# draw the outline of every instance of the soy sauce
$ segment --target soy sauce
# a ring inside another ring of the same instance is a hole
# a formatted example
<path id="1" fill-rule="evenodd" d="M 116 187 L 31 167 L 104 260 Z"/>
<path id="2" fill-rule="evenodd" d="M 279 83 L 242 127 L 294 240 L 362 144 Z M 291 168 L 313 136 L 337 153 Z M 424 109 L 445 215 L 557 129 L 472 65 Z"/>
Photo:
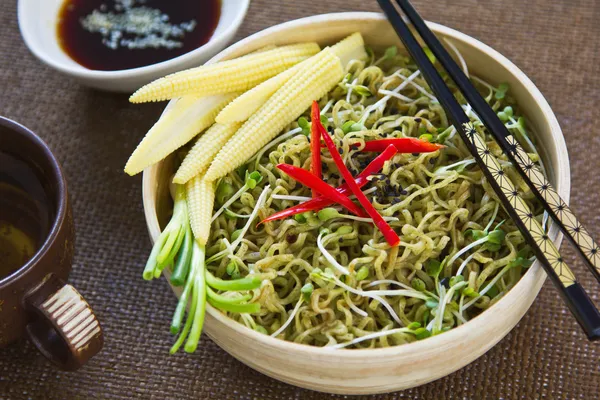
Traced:
<path id="1" fill-rule="evenodd" d="M 57 33 L 61 47 L 74 61 L 89 69 L 107 71 L 129 69 L 150 65 L 180 56 L 208 42 L 217 27 L 220 16 L 221 0 L 65 0 L 59 13 Z"/>
<path id="2" fill-rule="evenodd" d="M 34 169 L 26 162 L 8 153 L 0 151 L 0 280 L 17 270 L 27 262 L 39 249 L 49 233 L 54 207 Z"/>

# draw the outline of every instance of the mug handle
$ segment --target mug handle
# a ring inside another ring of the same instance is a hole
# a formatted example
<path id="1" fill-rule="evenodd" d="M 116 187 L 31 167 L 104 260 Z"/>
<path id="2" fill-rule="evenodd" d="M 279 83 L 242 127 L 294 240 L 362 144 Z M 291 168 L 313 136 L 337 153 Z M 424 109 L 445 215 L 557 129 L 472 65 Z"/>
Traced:
<path id="1" fill-rule="evenodd" d="M 81 367 L 92 357 L 99 352 L 103 345 L 103 333 L 100 325 L 90 306 L 74 287 L 66 283 L 51 274 L 46 277 L 42 283 L 30 291 L 24 298 L 24 304 L 26 309 L 32 312 L 32 319 L 26 329 L 29 338 L 43 355 L 58 366 L 66 370 L 75 370 Z"/>

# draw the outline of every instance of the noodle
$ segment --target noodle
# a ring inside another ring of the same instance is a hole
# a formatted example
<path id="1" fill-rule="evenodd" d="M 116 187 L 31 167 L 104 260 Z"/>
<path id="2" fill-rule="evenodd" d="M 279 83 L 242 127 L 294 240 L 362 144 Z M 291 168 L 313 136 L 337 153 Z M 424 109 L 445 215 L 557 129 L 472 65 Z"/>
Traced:
<path id="1" fill-rule="evenodd" d="M 461 139 L 449 124 L 446 115 L 412 61 L 403 54 L 384 56 L 371 65 L 354 60 L 347 67 L 348 75 L 320 103 L 336 145 L 350 171 L 355 175 L 374 158 L 374 154 L 359 151 L 365 141 L 386 137 L 418 137 L 425 134 L 447 146 L 443 150 L 422 154 L 397 154 L 363 189 L 374 206 L 402 238 L 399 246 L 391 249 L 372 222 L 338 217 L 322 221 L 313 213 L 258 225 L 258 221 L 311 197 L 311 190 L 297 183 L 275 167 L 281 162 L 309 169 L 311 156 L 309 139 L 294 122 L 241 169 L 223 178 L 236 191 L 242 189 L 244 173 L 257 171 L 264 177 L 254 188 L 246 191 L 214 219 L 207 248 L 208 268 L 217 278 L 230 279 L 228 266 L 233 262 L 241 277 L 251 273 L 263 279 L 262 287 L 251 291 L 253 302 L 262 304 L 260 312 L 252 315 L 229 313 L 230 317 L 251 328 L 285 340 L 312 345 L 354 348 L 371 348 L 398 345 L 420 339 L 414 328 L 419 326 L 436 335 L 470 320 L 494 303 L 518 281 L 529 263 L 512 265 L 518 257 L 529 259 L 531 254 L 515 225 L 508 217 Z M 518 119 L 516 107 L 510 98 L 494 99 L 494 87 L 473 76 L 475 84 L 497 111 L 511 105 L 516 111 L 511 123 Z M 343 182 L 329 153 L 322 151 L 323 177 L 330 185 L 338 186 Z M 457 95 L 480 133 L 494 149 L 496 144 L 462 97 Z M 541 220 L 543 212 L 525 185 L 519 185 L 522 195 Z M 496 153 L 512 176 L 518 176 L 504 155 Z M 351 131 L 345 134 L 341 127 L 348 121 L 354 121 Z M 522 133 L 530 151 L 535 152 L 531 139 Z M 347 213 L 342 207 L 333 206 L 341 214 Z M 217 211 L 223 204 L 214 204 Z"/>

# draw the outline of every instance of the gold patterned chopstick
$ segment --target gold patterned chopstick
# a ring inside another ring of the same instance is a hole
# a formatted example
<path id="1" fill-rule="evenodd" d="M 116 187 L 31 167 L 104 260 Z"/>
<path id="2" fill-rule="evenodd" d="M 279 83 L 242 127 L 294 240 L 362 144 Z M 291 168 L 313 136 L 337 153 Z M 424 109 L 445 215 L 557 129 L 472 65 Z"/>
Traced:
<path id="1" fill-rule="evenodd" d="M 477 132 L 472 123 L 417 41 L 390 0 L 377 0 L 417 65 L 470 151 L 507 212 L 514 221 L 526 240 L 532 247 L 538 259 L 553 282 L 572 313 L 583 329 L 590 340 L 600 339 L 600 313 L 583 288 L 576 280 L 575 276 L 562 257 L 555 246 L 519 195 L 514 185 L 506 175 L 498 161 L 494 156 L 483 139 Z"/>
<path id="2" fill-rule="evenodd" d="M 532 191 L 541 202 L 546 210 L 562 231 L 571 241 L 585 261 L 586 265 L 600 283 L 600 248 L 597 243 L 543 174 L 537 167 L 526 152 L 520 145 L 494 111 L 471 83 L 469 79 L 448 53 L 408 0 L 395 0 L 411 22 L 437 59 L 457 85 L 460 90 L 488 130 L 494 137 L 511 162 L 516 165 L 516 168 Z"/>

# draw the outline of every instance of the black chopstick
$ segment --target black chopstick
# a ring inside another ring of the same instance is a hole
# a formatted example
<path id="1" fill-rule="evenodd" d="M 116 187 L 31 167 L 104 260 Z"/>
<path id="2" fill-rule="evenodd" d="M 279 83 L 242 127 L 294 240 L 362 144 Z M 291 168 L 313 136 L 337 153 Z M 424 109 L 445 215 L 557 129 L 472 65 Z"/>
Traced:
<path id="1" fill-rule="evenodd" d="M 515 139 L 494 111 L 471 83 L 469 79 L 453 59 L 414 8 L 408 0 L 395 0 L 411 22 L 423 40 L 453 80 L 488 130 L 494 137 L 504 152 L 516 168 L 530 188 L 543 205 L 545 209 L 576 248 L 584 260 L 586 265 L 600 283 L 600 248 L 597 243 L 576 217 L 565 202 Z"/>
<path id="2" fill-rule="evenodd" d="M 553 282 L 570 310 L 590 340 L 600 339 L 600 314 L 583 288 L 576 280 L 574 275 L 563 259 L 553 243 L 532 214 L 512 183 L 508 178 L 482 138 L 478 135 L 470 120 L 427 56 L 390 0 L 377 0 L 426 80 L 479 166 L 507 212 L 514 221 L 526 240 L 532 247 L 538 259 Z"/>

